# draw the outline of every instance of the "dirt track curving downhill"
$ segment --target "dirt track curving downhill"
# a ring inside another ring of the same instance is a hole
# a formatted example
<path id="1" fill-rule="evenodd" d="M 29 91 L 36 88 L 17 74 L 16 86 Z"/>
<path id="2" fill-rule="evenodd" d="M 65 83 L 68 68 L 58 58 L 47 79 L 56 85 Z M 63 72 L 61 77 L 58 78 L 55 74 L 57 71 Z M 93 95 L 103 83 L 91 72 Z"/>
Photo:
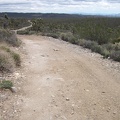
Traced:
<path id="1" fill-rule="evenodd" d="M 23 98 L 23 103 L 21 115 L 19 120 L 120 120 L 120 64 L 115 62 L 115 63 L 108 60 L 102 60 L 101 56 L 97 54 L 93 53 L 78 46 L 67 43 L 63 41 L 41 36 L 37 36 L 33 35 L 29 36 L 22 36 L 18 35 L 18 38 L 22 40 L 24 44 L 25 42 L 24 48 L 27 53 L 23 59 L 24 67 L 23 72 L 25 75 L 23 89 L 24 93 Z"/>

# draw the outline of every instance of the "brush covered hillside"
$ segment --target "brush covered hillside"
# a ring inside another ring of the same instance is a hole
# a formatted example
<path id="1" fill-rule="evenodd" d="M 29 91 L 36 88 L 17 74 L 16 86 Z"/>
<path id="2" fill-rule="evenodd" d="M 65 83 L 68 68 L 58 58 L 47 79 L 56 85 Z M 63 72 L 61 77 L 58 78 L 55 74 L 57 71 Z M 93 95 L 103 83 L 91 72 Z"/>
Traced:
<path id="1" fill-rule="evenodd" d="M 5 30 L 7 29 L 0 28 L 0 73 L 1 73 L 13 72 L 14 71 L 16 67 L 20 66 L 21 63 L 20 56 L 19 54 L 15 52 L 15 48 L 20 46 L 21 42 L 21 41 L 17 39 L 15 33 L 10 31 L 11 30 Z"/>
<path id="2" fill-rule="evenodd" d="M 16 51 L 16 47 L 17 48 L 20 46 L 21 42 L 17 37 L 15 33 L 12 31 L 10 30 L 14 29 L 18 29 L 25 26 L 29 25 L 28 20 L 20 19 L 16 19 L 10 18 L 6 15 L 4 15 L 4 16 L 0 18 L 0 74 L 7 73 L 11 73 L 15 71 L 15 69 L 21 65 L 21 61 L 20 56 Z"/>
<path id="3" fill-rule="evenodd" d="M 89 17 L 87 16 L 92 17 L 90 15 L 86 15 L 72 14 L 66 14 L 60 13 L 62 14 L 54 13 L 9 13 L 8 11 L 7 15 L 11 18 L 24 18 L 28 19 L 39 18 L 76 18 L 87 17 L 85 16 Z M 0 13 L 0 16 L 3 16 L 4 13 Z"/>
<path id="4" fill-rule="evenodd" d="M 59 38 L 65 41 L 70 42 L 74 44 L 80 45 L 86 48 L 88 48 L 92 50 L 94 52 L 100 53 L 102 55 L 106 58 L 110 58 L 116 61 L 120 61 L 120 18 L 108 17 L 90 17 L 86 16 L 88 17 L 78 18 L 72 18 L 72 17 L 68 19 L 69 18 L 52 18 L 36 19 L 32 19 L 33 27 L 23 32 L 23 31 L 18 33 L 23 34 L 40 33 L 43 35 L 50 36 L 55 38 Z"/>
<path id="5" fill-rule="evenodd" d="M 15 52 L 14 52 L 16 48 L 20 46 L 21 42 L 16 36 L 16 35 L 12 30 L 18 29 L 26 26 L 29 26 L 30 24 L 27 19 L 17 19 L 8 17 L 8 15 L 7 14 L 3 15 L 0 19 L 0 72 L 13 72 L 14 68 L 20 66 L 21 62 L 20 57 L 20 55 Z"/>

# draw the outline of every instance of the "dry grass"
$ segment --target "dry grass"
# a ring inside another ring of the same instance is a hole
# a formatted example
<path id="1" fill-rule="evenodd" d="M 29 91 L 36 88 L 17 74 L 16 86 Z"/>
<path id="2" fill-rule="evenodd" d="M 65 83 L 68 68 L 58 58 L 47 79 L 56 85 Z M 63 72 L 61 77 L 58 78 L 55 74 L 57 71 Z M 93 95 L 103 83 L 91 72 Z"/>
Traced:
<path id="1" fill-rule="evenodd" d="M 21 64 L 21 62 L 20 55 L 15 52 L 12 50 L 11 49 L 7 44 L 3 43 L 1 43 L 0 46 L 0 72 L 13 72 L 15 69 L 15 67 L 19 67 Z"/>
<path id="2" fill-rule="evenodd" d="M 15 33 L 9 30 L 4 29 L 0 29 L 0 42 L 5 42 L 13 46 L 20 46 L 21 42 L 22 41 L 18 40 Z"/>
<path id="3" fill-rule="evenodd" d="M 13 71 L 15 67 L 14 61 L 12 57 L 9 53 L 5 51 L 0 49 L 0 71 L 3 72 L 13 72 Z"/>

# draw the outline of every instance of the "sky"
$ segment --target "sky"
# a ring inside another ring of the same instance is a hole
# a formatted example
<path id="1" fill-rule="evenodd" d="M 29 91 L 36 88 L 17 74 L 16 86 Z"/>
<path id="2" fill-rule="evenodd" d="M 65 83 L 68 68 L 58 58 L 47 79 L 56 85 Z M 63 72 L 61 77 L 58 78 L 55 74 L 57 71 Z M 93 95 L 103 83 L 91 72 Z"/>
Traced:
<path id="1" fill-rule="evenodd" d="M 0 0 L 0 12 L 22 12 L 27 13 L 25 12 L 31 13 L 29 12 L 35 13 L 39 12 L 40 13 L 67 13 L 74 14 L 72 13 L 79 14 L 106 14 L 104 15 L 111 14 L 116 14 L 120 13 L 120 0 Z"/>

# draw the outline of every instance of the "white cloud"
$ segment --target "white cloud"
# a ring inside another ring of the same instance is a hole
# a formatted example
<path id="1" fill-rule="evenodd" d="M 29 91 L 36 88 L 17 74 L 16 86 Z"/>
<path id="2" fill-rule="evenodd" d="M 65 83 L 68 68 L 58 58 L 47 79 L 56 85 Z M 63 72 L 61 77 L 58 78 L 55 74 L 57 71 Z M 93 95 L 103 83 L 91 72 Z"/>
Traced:
<path id="1" fill-rule="evenodd" d="M 3 12 L 43 12 L 43 13 L 47 12 L 52 13 L 50 12 L 57 13 L 81 13 L 102 14 L 111 14 L 115 13 L 116 14 L 120 12 L 120 0 L 19 0 L 21 1 L 15 0 L 0 0 L 0 11 Z"/>

